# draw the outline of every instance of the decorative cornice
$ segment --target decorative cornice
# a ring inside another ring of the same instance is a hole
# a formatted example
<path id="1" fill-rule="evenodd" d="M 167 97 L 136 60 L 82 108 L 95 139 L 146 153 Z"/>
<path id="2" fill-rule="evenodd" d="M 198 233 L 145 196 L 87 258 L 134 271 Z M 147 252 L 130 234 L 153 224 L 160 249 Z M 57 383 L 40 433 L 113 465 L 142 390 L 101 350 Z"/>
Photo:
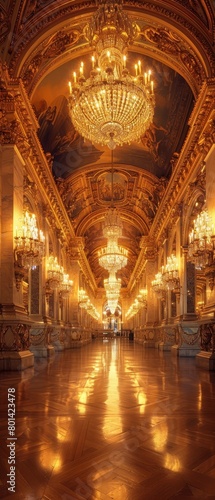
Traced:
<path id="1" fill-rule="evenodd" d="M 28 88 L 32 91 L 38 81 L 37 73 L 40 65 L 50 58 L 49 51 L 51 50 L 51 57 L 61 56 L 70 42 L 69 38 L 71 30 L 72 45 L 75 45 L 82 31 L 78 33 L 76 20 L 78 14 L 81 24 L 85 15 L 90 17 L 95 8 L 95 1 L 88 1 L 72 5 L 70 4 L 61 6 L 58 2 L 52 2 L 52 7 L 50 11 L 50 2 L 40 10 L 37 1 L 33 6 L 33 10 L 25 19 L 25 11 L 17 13 L 20 18 L 17 32 L 13 32 L 10 49 L 11 56 L 9 66 L 11 75 L 20 74 Z M 205 73 L 213 75 L 212 71 L 215 66 L 215 56 L 211 45 L 213 41 L 209 39 L 207 27 L 202 23 L 198 29 L 198 22 L 191 22 L 193 18 L 186 6 L 182 9 L 177 6 L 178 2 L 174 2 L 174 6 L 168 6 L 168 2 L 158 3 L 134 1 L 124 1 L 124 7 L 137 17 L 138 10 L 140 17 L 149 14 L 159 21 L 161 27 L 157 27 L 154 31 L 157 39 L 156 43 L 161 51 L 172 57 L 172 53 L 178 60 L 178 64 L 183 65 L 191 79 L 191 85 L 195 88 L 198 80 L 198 86 L 201 81 L 201 75 Z M 42 40 L 22 67 L 22 53 L 26 52 L 26 48 L 38 40 L 41 33 Z M 180 37 L 181 43 L 180 51 L 178 48 L 179 44 L 174 42 L 174 36 L 183 26 L 184 38 Z M 201 55 L 201 60 L 197 54 L 197 51 L 185 42 L 186 32 L 193 37 L 193 47 L 198 47 L 198 51 Z M 53 66 L 53 60 L 39 69 L 39 79 L 48 71 L 51 62 Z M 58 32 L 53 35 L 53 26 L 59 27 Z M 208 59 L 205 68 L 202 64 L 203 59 Z M 64 20 L 64 30 L 59 26 Z M 152 39 L 151 51 L 155 50 Z M 50 32 L 49 36 L 45 39 L 44 34 Z M 21 14 L 24 20 L 21 25 Z M 70 21 L 73 20 L 73 29 Z M 169 29 L 165 28 L 168 22 Z M 54 45 L 56 49 L 54 54 Z M 201 52 L 201 46 L 204 56 Z"/>

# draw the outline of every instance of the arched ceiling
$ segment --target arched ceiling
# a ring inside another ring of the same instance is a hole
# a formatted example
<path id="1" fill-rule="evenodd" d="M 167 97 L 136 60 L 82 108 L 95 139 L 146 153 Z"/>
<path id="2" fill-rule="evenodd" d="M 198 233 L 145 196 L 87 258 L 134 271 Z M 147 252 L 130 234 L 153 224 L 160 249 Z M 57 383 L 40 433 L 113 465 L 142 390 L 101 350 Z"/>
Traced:
<path id="1" fill-rule="evenodd" d="M 120 244 L 128 249 L 128 265 L 117 275 L 121 276 L 123 288 L 127 285 L 139 253 L 141 238 L 149 234 L 150 228 L 171 175 L 172 157 L 179 155 L 189 127 L 189 117 L 204 80 L 214 76 L 215 67 L 214 40 L 214 0 L 150 0 L 146 1 L 124 0 L 124 9 L 132 20 L 140 27 L 138 36 L 129 49 L 128 65 L 134 68 L 134 63 L 140 58 L 145 69 L 151 69 L 155 83 L 155 108 L 153 124 L 138 143 L 117 147 L 112 158 L 108 149 L 86 142 L 75 131 L 68 112 L 68 83 L 74 70 L 80 66 L 80 60 L 84 61 L 87 73 L 90 68 L 91 48 L 84 35 L 84 29 L 98 6 L 96 1 L 58 0 L 12 0 L 5 3 L 0 0 L 0 10 L 2 25 L 0 31 L 2 60 L 7 64 L 10 77 L 22 79 L 38 120 L 38 135 L 45 153 L 52 164 L 52 173 L 76 235 L 83 238 L 86 254 L 98 286 L 103 287 L 103 278 L 108 276 L 98 263 L 98 249 L 106 244 L 101 230 L 105 214 L 110 202 L 110 175 L 113 167 L 114 204 L 119 208 L 123 223 L 123 232 Z"/>

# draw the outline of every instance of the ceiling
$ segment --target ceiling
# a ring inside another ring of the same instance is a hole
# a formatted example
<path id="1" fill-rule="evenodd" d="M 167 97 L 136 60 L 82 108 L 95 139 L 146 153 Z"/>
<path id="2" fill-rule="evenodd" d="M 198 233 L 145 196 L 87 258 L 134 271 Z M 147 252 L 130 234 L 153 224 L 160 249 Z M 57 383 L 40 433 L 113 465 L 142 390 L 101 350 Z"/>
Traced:
<path id="1" fill-rule="evenodd" d="M 108 275 L 98 264 L 98 249 L 106 243 L 102 231 L 102 224 L 106 210 L 110 203 L 111 169 L 113 165 L 114 204 L 118 207 L 123 221 L 123 233 L 119 243 L 129 251 L 128 265 L 117 274 L 122 280 L 122 286 L 126 288 L 140 250 L 141 238 L 149 234 L 152 223 L 172 173 L 172 159 L 179 155 L 189 128 L 189 118 L 204 79 L 210 77 L 214 59 L 213 45 L 214 21 L 214 1 L 203 0 L 124 1 L 124 9 L 132 20 L 138 24 L 139 34 L 129 49 L 128 66 L 133 67 L 135 62 L 140 58 L 145 69 L 151 69 L 155 86 L 155 108 L 153 124 L 139 142 L 115 148 L 112 159 L 109 149 L 85 141 L 76 133 L 70 118 L 68 108 L 68 83 L 74 70 L 84 61 L 86 69 L 90 68 L 90 58 L 92 49 L 84 36 L 84 29 L 97 8 L 95 1 L 57 0 L 31 0 L 18 2 L 12 1 L 1 4 L 2 27 L 0 34 L 2 42 L 2 56 L 7 64 L 11 77 L 21 77 L 23 81 L 38 120 L 38 136 L 44 151 L 52 164 L 52 173 L 76 235 L 84 240 L 86 254 L 98 287 L 103 287 L 103 278 Z"/>

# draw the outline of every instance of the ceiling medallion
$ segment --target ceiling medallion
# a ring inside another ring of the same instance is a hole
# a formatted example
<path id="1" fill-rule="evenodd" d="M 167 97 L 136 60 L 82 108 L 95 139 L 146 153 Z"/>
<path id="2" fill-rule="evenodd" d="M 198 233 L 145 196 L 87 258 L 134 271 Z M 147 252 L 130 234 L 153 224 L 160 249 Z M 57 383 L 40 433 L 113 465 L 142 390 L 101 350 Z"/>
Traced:
<path id="1" fill-rule="evenodd" d="M 135 75 L 132 76 L 126 66 L 126 57 L 129 44 L 136 38 L 138 31 L 137 25 L 131 22 L 122 9 L 122 0 L 114 1 L 108 0 L 101 3 L 91 22 L 85 29 L 85 36 L 94 49 L 94 53 L 92 57 L 92 69 L 89 77 L 85 78 L 84 71 L 84 64 L 81 63 L 79 74 L 73 72 L 73 82 L 69 82 L 70 93 L 69 98 L 69 108 L 73 125 L 80 135 L 94 143 L 106 145 L 112 150 L 118 145 L 138 140 L 149 127 L 153 120 L 155 102 L 154 97 L 154 85 L 151 79 L 151 71 L 144 72 L 140 60 L 135 66 Z"/>

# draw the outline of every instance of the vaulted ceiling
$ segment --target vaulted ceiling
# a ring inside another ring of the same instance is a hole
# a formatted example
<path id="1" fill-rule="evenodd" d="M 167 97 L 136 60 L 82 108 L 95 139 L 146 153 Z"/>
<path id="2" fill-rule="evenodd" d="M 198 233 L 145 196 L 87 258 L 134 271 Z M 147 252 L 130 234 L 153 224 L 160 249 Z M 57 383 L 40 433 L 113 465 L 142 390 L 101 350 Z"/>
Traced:
<path id="1" fill-rule="evenodd" d="M 150 228 L 170 178 L 172 169 L 172 160 L 179 155 L 188 131 L 190 115 L 204 80 L 211 77 L 214 66 L 214 0 L 167 0 L 149 1 L 124 0 L 124 9 L 132 20 L 138 25 L 139 35 L 129 49 L 128 63 L 131 67 L 140 58 L 145 69 L 151 69 L 155 85 L 155 108 L 153 124 L 139 142 L 115 148 L 112 158 L 110 149 L 86 142 L 75 130 L 68 111 L 68 83 L 74 70 L 84 61 L 85 67 L 90 69 L 90 57 L 92 50 L 84 35 L 84 29 L 97 8 L 97 2 L 80 0 L 31 0 L 2 2 L 0 12 L 2 25 L 0 30 L 2 59 L 6 62 L 11 77 L 22 79 L 38 120 L 38 136 L 45 153 L 51 161 L 54 178 L 76 235 L 84 239 L 85 251 L 98 287 L 103 287 L 103 278 L 108 276 L 98 263 L 98 249 L 106 244 L 101 230 L 105 213 L 110 202 L 111 169 L 113 169 L 113 198 L 123 220 L 123 233 L 119 243 L 129 252 L 128 265 L 118 274 L 122 279 L 122 286 L 126 287 L 139 254 L 141 238 L 149 234 Z"/>

